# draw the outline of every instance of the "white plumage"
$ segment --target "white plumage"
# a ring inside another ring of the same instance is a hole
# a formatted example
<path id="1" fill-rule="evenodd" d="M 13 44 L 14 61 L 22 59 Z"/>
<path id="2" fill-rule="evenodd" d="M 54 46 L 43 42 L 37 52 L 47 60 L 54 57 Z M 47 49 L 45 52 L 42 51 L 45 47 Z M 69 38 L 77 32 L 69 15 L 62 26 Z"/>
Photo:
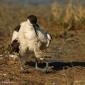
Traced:
<path id="1" fill-rule="evenodd" d="M 18 40 L 18 32 L 16 31 L 14 31 L 12 37 L 12 41 L 11 42 L 15 41 L 13 40 Z"/>
<path id="2" fill-rule="evenodd" d="M 45 49 L 49 46 L 51 39 L 51 38 L 50 34 L 43 32 L 38 26 L 35 33 L 35 30 L 33 29 L 35 29 L 29 20 L 29 19 L 26 21 L 21 23 L 20 26 L 21 26 L 19 32 L 15 31 L 13 32 L 12 41 L 16 39 L 16 41 L 17 39 L 20 44 L 19 48 L 20 50 L 20 54 L 23 55 L 24 55 L 25 52 L 27 48 L 31 51 L 33 51 L 35 53 L 35 57 L 41 59 L 42 57 L 42 49 L 41 51 L 43 45 L 45 48 L 43 49 Z M 36 34 L 37 31 L 37 36 Z"/>

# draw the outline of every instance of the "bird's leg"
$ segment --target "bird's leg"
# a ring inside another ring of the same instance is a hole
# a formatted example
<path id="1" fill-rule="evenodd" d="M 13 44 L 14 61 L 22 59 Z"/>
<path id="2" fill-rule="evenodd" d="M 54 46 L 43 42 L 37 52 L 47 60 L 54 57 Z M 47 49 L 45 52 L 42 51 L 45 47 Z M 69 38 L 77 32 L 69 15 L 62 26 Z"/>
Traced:
<path id="1" fill-rule="evenodd" d="M 38 61 L 36 57 L 35 60 L 35 68 L 38 69 Z"/>
<path id="2" fill-rule="evenodd" d="M 49 66 L 49 62 L 47 60 L 46 63 L 45 72 L 48 72 L 53 71 L 51 70 L 55 67 L 53 66 Z"/>
<path id="3" fill-rule="evenodd" d="M 44 62 L 42 60 L 38 60 L 36 57 L 35 61 L 36 59 L 35 66 L 36 70 L 39 70 L 43 72 L 48 72 L 49 65 L 47 61 L 46 63 L 46 66 L 43 68 L 42 68 L 37 65 Z"/>
<path id="4" fill-rule="evenodd" d="M 26 70 L 25 62 L 26 62 L 25 56 L 20 55 L 19 57 L 20 67 L 20 68 L 22 72 Z"/>
<path id="5" fill-rule="evenodd" d="M 46 64 L 46 68 L 45 66 L 46 71 L 48 71 L 49 65 L 47 61 Z"/>
<path id="6" fill-rule="evenodd" d="M 22 58 L 20 57 L 19 61 L 20 59 L 20 67 L 21 71 L 24 70 L 24 62 Z"/>
<path id="7" fill-rule="evenodd" d="M 39 70 L 43 71 L 43 68 L 39 67 L 39 64 L 43 63 L 40 59 L 39 61 L 36 57 L 35 67 L 38 71 Z"/>

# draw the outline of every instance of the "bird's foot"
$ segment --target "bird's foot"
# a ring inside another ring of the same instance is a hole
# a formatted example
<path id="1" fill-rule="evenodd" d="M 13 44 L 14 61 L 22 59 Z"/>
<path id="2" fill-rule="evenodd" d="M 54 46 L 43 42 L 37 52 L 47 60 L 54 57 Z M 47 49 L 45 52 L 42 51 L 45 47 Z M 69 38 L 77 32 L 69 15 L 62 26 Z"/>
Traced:
<path id="1" fill-rule="evenodd" d="M 46 64 L 42 69 L 40 66 L 39 67 L 37 62 L 35 66 L 36 70 L 38 70 L 43 72 L 47 72 L 45 73 L 52 71 L 53 66 L 49 66 L 49 63 L 47 61 Z"/>

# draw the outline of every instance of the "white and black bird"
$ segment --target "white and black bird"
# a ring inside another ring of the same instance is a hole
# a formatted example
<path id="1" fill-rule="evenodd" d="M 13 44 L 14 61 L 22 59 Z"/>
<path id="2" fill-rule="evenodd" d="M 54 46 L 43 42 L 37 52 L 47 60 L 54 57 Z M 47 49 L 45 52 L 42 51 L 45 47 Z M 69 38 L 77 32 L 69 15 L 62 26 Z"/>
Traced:
<path id="1" fill-rule="evenodd" d="M 29 51 L 33 51 L 35 55 L 36 59 L 38 59 L 42 60 L 43 56 L 42 58 L 42 54 L 39 53 L 42 53 L 42 49 L 47 49 L 45 48 L 49 47 L 51 39 L 51 37 L 49 33 L 43 32 L 39 25 L 37 23 L 37 17 L 35 15 L 32 15 L 28 16 L 26 21 L 22 22 L 19 26 L 16 27 L 13 33 L 12 40 L 11 45 L 12 43 L 13 51 L 21 53 L 19 54 L 24 57 L 25 56 L 23 56 L 27 49 L 28 47 Z"/>

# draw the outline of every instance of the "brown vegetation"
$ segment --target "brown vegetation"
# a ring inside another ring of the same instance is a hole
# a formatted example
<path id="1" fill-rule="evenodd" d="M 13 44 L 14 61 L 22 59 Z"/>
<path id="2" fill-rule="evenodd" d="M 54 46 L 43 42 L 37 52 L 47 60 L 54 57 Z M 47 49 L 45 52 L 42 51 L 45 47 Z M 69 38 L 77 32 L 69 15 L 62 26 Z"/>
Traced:
<path id="1" fill-rule="evenodd" d="M 0 8 L 0 54 L 5 54 L 4 55 L 2 59 L 2 57 L 0 57 L 0 85 L 4 85 L 2 84 L 3 82 L 1 81 L 11 82 L 15 82 L 7 85 L 85 85 L 84 78 L 85 80 L 85 67 L 80 66 L 72 67 L 66 67 L 51 73 L 46 74 L 35 70 L 31 66 L 29 70 L 30 72 L 25 74 L 21 73 L 20 72 L 19 66 L 18 62 L 17 62 L 13 64 L 10 59 L 5 59 L 7 55 L 5 55 L 6 52 L 7 54 L 7 48 L 10 43 L 13 30 L 19 23 L 27 19 L 26 18 L 26 17 L 31 14 L 35 14 L 38 17 L 40 25 L 44 27 L 43 28 L 51 33 L 53 39 L 50 47 L 53 47 L 49 49 L 52 51 L 55 51 L 57 55 L 55 60 L 67 62 L 76 61 L 84 62 L 85 60 L 85 20 L 85 7 L 78 2 L 76 5 L 73 5 L 71 1 L 64 7 L 57 3 L 57 2 L 52 4 L 51 6 L 40 6 L 42 5 L 34 6 L 20 6 L 15 6 L 1 5 Z M 66 68 L 68 69 L 65 69 Z"/>

